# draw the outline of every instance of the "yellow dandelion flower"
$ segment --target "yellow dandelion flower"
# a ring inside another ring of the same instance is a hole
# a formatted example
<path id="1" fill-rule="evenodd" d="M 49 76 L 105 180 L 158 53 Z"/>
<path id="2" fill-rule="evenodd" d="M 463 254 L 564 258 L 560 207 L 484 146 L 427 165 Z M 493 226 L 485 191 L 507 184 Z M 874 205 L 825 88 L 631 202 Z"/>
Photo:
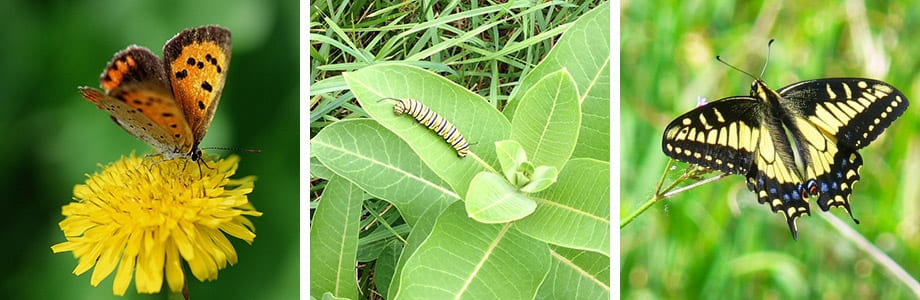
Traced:
<path id="1" fill-rule="evenodd" d="M 132 155 L 123 157 L 87 179 L 86 183 L 74 187 L 74 201 L 64 206 L 61 211 L 66 218 L 58 224 L 68 240 L 51 247 L 54 253 L 70 251 L 80 260 L 73 273 L 79 276 L 95 266 L 90 282 L 95 287 L 117 268 L 113 285 L 113 294 L 124 295 L 134 274 L 136 288 L 139 293 L 158 293 L 163 285 L 164 275 L 171 292 L 182 291 L 186 279 L 182 265 L 183 260 L 194 277 L 200 281 L 217 279 L 218 271 L 237 262 L 237 254 L 226 235 L 241 239 L 251 244 L 255 237 L 253 224 L 246 216 L 262 216 L 249 202 L 247 195 L 253 190 L 255 177 L 250 176 L 239 179 L 229 179 L 237 171 L 239 156 L 233 156 L 217 161 L 205 158 L 208 167 L 194 167 L 195 163 L 177 159 L 157 162 Z"/>

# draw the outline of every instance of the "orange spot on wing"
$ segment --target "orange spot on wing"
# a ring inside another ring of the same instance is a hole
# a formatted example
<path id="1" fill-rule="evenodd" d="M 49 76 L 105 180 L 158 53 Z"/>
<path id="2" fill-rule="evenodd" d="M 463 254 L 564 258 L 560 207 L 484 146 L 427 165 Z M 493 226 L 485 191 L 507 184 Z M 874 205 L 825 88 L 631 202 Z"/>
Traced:
<path id="1" fill-rule="evenodd" d="M 110 68 L 106 70 L 106 77 L 104 77 L 101 83 L 103 88 L 106 92 L 110 91 L 120 85 L 125 74 L 130 70 L 138 66 L 136 62 L 131 56 L 125 56 L 123 60 L 115 61 Z"/>

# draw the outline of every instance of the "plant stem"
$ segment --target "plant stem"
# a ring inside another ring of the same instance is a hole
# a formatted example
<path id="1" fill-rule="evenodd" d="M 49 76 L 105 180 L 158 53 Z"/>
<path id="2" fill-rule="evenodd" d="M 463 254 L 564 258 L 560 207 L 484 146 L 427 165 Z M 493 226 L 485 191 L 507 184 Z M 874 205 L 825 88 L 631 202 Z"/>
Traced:
<path id="1" fill-rule="evenodd" d="M 634 212 L 621 221 L 620 228 L 621 229 L 631 222 L 655 203 L 663 199 L 669 198 L 677 194 L 720 179 L 725 177 L 730 174 L 722 173 L 713 177 L 705 179 L 683 187 L 675 189 L 676 186 L 691 177 L 691 176 L 696 170 L 686 172 L 673 182 L 666 188 L 663 191 L 661 188 L 675 160 L 671 159 L 666 167 L 665 171 L 660 179 L 656 188 L 656 192 L 654 196 L 648 200 Z"/>

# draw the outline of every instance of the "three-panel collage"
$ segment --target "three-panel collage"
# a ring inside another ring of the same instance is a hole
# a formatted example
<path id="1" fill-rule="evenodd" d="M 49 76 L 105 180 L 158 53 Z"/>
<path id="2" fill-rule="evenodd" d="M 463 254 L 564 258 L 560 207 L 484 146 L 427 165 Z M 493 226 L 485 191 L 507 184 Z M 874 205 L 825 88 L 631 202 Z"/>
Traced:
<path id="1" fill-rule="evenodd" d="M 916 299 L 920 299 L 920 188 L 911 178 L 920 178 L 920 115 L 909 103 L 920 96 L 919 8 L 910 1 L 823 0 L 816 2 L 762 1 L 277 1 L 89 1 L 82 3 L 13 0 L 4 3 L 0 87 L 6 94 L 0 135 L 6 142 L 1 185 L 7 193 L 0 299 Z"/>

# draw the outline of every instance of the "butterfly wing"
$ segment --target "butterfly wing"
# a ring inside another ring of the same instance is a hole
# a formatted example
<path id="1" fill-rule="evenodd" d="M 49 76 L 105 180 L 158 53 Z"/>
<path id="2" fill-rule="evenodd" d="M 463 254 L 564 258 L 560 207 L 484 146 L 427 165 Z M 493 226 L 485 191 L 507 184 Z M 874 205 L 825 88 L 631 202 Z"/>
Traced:
<path id="1" fill-rule="evenodd" d="M 95 103 L 99 108 L 108 112 L 115 123 L 132 135 L 155 148 L 157 152 L 167 154 L 171 159 L 172 154 L 179 153 L 186 154 L 189 150 L 175 147 L 184 145 L 191 146 L 191 133 L 188 126 L 178 113 L 181 113 L 171 96 L 165 88 L 159 89 L 145 88 L 136 84 L 116 87 L 109 96 L 98 90 L 87 87 L 80 87 L 83 97 Z"/>
<path id="2" fill-rule="evenodd" d="M 864 147 L 874 140 L 896 119 L 905 111 L 909 103 L 905 95 L 887 83 L 875 80 L 856 78 L 831 78 L 800 82 L 783 88 L 778 91 L 782 99 L 783 106 L 787 111 L 787 119 L 784 120 L 797 141 L 798 150 L 805 164 L 806 178 L 813 178 L 806 184 L 809 194 L 818 197 L 817 202 L 822 210 L 826 211 L 832 206 L 843 206 L 853 218 L 849 200 L 853 185 L 860 179 L 858 171 L 864 161 L 856 150 Z"/>
<path id="3" fill-rule="evenodd" d="M 128 84 L 146 82 L 156 82 L 164 87 L 167 85 L 165 73 L 160 58 L 147 49 L 142 47 L 132 45 L 125 49 L 115 54 L 113 58 L 107 65 L 100 77 L 101 86 L 107 94 L 108 93 L 123 84 Z"/>
<path id="4" fill-rule="evenodd" d="M 907 97 L 894 87 L 882 81 L 859 78 L 830 78 L 799 82 L 780 89 L 778 93 L 785 99 L 784 107 L 793 108 L 793 112 L 808 120 L 812 124 L 836 139 L 842 145 L 859 150 L 875 140 L 886 128 L 906 110 L 909 104 Z"/>
<path id="5" fill-rule="evenodd" d="M 188 124 L 167 86 L 166 79 L 161 60 L 148 50 L 141 47 L 131 46 L 116 54 L 104 70 L 100 78 L 101 85 L 105 92 L 86 87 L 79 87 L 84 98 L 94 103 L 99 109 L 107 111 L 115 122 L 130 134 L 151 145 L 160 153 L 187 153 L 192 147 L 192 135 Z"/>
<path id="6" fill-rule="evenodd" d="M 166 43 L 163 50 L 165 63 L 166 75 L 177 103 L 191 127 L 195 148 L 201 140 L 208 129 L 215 113 L 225 81 L 230 60 L 231 36 L 227 29 L 216 26 L 206 26 L 183 31 Z"/>
<path id="7" fill-rule="evenodd" d="M 785 216 L 794 238 L 797 234 L 795 223 L 796 218 L 809 212 L 807 199 L 803 197 L 801 179 L 796 168 L 791 147 L 779 120 L 768 116 L 770 110 L 765 101 L 752 97 L 731 97 L 714 101 L 680 116 L 669 124 L 665 131 L 662 144 L 664 153 L 675 159 L 725 172 L 745 175 L 748 189 L 756 194 L 760 203 L 768 203 L 774 212 L 780 212 Z"/>
<path id="8" fill-rule="evenodd" d="M 760 127 L 761 121 L 757 116 L 760 112 L 761 104 L 756 99 L 749 97 L 732 97 L 711 102 L 695 109 L 677 118 L 666 127 L 662 144 L 664 153 L 672 158 L 728 173 L 737 174 L 747 174 L 752 164 L 757 144 L 752 141 L 758 141 L 760 132 L 756 129 Z"/>

